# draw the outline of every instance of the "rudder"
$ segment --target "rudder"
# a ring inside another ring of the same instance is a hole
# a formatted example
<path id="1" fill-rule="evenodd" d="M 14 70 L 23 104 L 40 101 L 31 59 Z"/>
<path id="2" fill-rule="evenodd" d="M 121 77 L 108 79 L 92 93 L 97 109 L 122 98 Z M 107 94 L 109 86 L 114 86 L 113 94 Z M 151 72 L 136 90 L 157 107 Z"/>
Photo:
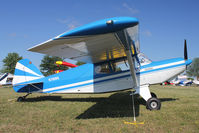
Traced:
<path id="1" fill-rule="evenodd" d="M 15 86 L 19 84 L 26 84 L 31 81 L 44 77 L 43 75 L 36 66 L 34 66 L 30 60 L 26 59 L 21 59 L 23 60 L 18 61 L 16 65 L 14 74 L 13 83 L 12 81 L 13 86 Z"/>

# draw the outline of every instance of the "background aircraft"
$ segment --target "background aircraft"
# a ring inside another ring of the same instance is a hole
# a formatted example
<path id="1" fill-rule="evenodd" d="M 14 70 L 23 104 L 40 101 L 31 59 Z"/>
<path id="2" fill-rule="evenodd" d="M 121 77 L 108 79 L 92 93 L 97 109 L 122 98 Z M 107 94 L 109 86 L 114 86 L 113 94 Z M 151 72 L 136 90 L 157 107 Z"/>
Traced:
<path id="1" fill-rule="evenodd" d="M 59 65 L 61 65 L 73 68 L 73 67 L 77 67 L 77 65 L 73 64 L 63 61 L 56 61 L 55 65 L 56 64 L 57 64 L 59 68 Z M 65 70 L 56 70 L 53 72 L 57 73 L 62 72 Z"/>
<path id="2" fill-rule="evenodd" d="M 12 85 L 13 75 L 9 73 L 5 73 L 1 75 L 0 78 L 0 85 Z"/>
<path id="3" fill-rule="evenodd" d="M 196 76 L 193 81 L 194 84 L 199 85 L 199 80 Z"/>
<path id="4" fill-rule="evenodd" d="M 184 75 L 179 75 L 174 79 L 169 82 L 172 83 L 175 85 L 184 86 L 188 86 L 192 85 L 193 81 L 190 79 L 189 79 L 187 75 L 183 74 Z"/>
<path id="5" fill-rule="evenodd" d="M 16 67 L 13 82 L 13 87 L 16 92 L 28 93 L 23 97 L 19 97 L 18 101 L 24 100 L 27 95 L 33 92 L 48 93 L 102 93 L 125 90 L 134 88 L 135 90 L 134 94 L 139 94 L 146 102 L 146 108 L 152 110 L 159 110 L 162 104 L 155 94 L 150 92 L 149 85 L 161 83 L 173 78 L 186 70 L 186 68 L 192 61 L 187 58 L 187 54 L 186 41 L 185 44 L 184 58 L 175 58 L 161 61 L 153 62 L 146 58 L 140 51 L 138 32 L 138 21 L 136 18 L 126 17 L 116 17 L 114 18 L 110 18 L 94 22 L 74 29 L 33 47 L 28 50 L 31 51 L 50 55 L 73 59 L 88 63 L 81 66 L 77 67 L 46 77 L 44 77 L 40 71 L 27 59 L 20 60 L 16 65 Z"/>

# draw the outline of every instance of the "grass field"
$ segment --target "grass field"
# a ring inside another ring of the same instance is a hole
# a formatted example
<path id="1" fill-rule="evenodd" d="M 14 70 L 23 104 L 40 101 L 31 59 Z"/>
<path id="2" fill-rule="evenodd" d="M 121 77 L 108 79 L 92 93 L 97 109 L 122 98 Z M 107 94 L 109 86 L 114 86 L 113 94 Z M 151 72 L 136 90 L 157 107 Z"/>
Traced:
<path id="1" fill-rule="evenodd" d="M 162 108 L 158 111 L 150 111 L 145 109 L 145 102 L 141 99 L 136 99 L 136 116 L 137 122 L 144 122 L 144 125 L 137 126 L 124 124 L 124 121 L 133 122 L 132 104 L 129 91 L 118 92 L 114 93 L 100 94 L 91 95 L 85 94 L 65 94 L 59 95 L 51 94 L 33 94 L 27 97 L 26 102 L 15 102 L 16 98 L 23 95 L 15 93 L 11 88 L 0 88 L 0 133 L 23 133 L 32 132 L 30 133 L 59 132 L 64 132 L 69 133 L 78 132 L 85 133 L 89 132 L 94 133 L 116 133 L 141 132 L 176 133 L 190 133 L 199 133 L 199 87 L 185 87 L 163 86 L 155 85 L 157 86 L 151 86 L 151 91 L 155 92 L 162 102 Z"/>

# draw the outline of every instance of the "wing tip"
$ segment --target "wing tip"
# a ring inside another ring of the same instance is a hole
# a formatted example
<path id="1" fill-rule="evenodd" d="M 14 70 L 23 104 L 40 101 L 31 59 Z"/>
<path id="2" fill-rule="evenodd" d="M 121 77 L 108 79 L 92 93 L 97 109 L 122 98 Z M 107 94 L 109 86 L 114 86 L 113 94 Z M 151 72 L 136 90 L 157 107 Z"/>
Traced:
<path id="1" fill-rule="evenodd" d="M 55 39 L 53 38 L 51 39 L 50 39 L 46 41 L 36 45 L 27 49 L 27 51 L 36 52 L 38 51 L 34 49 L 38 49 L 36 48 L 47 43 Z"/>

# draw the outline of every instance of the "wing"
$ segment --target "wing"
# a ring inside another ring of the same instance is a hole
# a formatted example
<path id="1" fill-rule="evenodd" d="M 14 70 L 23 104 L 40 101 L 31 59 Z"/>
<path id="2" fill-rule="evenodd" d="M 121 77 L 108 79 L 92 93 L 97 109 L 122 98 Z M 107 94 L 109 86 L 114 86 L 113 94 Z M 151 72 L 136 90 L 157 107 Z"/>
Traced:
<path id="1" fill-rule="evenodd" d="M 28 49 L 29 51 L 41 53 L 50 55 L 55 56 L 72 59 L 89 63 L 96 63 L 107 60 L 126 56 L 124 43 L 125 37 L 120 32 L 125 30 L 133 45 L 131 46 L 132 50 L 132 53 L 139 52 L 138 26 L 138 21 L 136 18 L 126 17 L 116 17 L 102 20 L 82 26 L 73 30 L 64 33 L 56 37 L 45 42 Z"/>

